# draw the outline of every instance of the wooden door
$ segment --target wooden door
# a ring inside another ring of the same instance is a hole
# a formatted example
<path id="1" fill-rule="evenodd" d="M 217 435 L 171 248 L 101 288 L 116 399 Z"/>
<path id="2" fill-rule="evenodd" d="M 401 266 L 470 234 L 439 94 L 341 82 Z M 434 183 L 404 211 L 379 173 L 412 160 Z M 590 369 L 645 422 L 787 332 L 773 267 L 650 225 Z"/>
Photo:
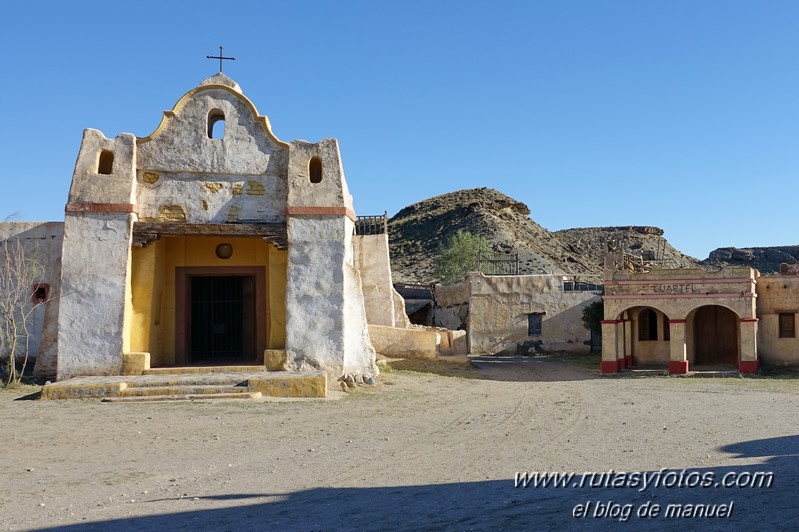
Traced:
<path id="1" fill-rule="evenodd" d="M 695 352 L 694 365 L 736 365 L 738 361 L 738 322 L 737 315 L 729 309 L 718 306 L 706 306 L 697 310 L 694 320 Z"/>

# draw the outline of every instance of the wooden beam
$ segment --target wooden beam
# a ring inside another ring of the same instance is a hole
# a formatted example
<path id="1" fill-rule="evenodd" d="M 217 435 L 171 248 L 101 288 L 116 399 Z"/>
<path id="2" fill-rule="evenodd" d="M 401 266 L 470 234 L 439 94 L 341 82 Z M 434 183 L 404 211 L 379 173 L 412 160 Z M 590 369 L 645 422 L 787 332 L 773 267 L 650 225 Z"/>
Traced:
<path id="1" fill-rule="evenodd" d="M 164 222 L 135 222 L 133 229 L 133 246 L 144 247 L 152 241 L 162 237 L 173 236 L 246 237 L 259 237 L 281 249 L 287 249 L 287 231 L 285 223 L 273 223 L 255 224 L 251 223 L 231 224 L 203 224 Z"/>

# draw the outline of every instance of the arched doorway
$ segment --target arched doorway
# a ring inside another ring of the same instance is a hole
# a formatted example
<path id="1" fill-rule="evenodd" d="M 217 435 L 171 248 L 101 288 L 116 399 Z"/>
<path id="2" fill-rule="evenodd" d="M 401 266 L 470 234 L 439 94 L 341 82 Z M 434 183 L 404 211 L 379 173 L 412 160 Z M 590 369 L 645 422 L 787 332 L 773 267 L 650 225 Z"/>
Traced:
<path id="1" fill-rule="evenodd" d="M 631 343 L 632 363 L 637 366 L 662 366 L 668 364 L 670 348 L 670 334 L 669 321 L 667 315 L 655 307 L 634 307 L 628 311 L 632 318 L 630 331 L 631 335 Z"/>
<path id="2" fill-rule="evenodd" d="M 721 306 L 712 305 L 701 307 L 696 310 L 694 318 L 694 366 L 703 365 L 707 366 L 714 365 L 737 365 L 739 357 L 739 337 L 738 316 L 731 310 Z"/>

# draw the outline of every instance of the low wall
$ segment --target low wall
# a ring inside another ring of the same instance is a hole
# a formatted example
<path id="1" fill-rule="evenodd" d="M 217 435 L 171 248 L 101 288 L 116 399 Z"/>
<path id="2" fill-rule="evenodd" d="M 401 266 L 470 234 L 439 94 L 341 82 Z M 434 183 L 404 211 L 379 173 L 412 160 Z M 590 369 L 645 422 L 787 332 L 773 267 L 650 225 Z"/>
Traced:
<path id="1" fill-rule="evenodd" d="M 372 343 L 377 353 L 391 357 L 411 357 L 432 358 L 436 356 L 442 338 L 437 331 L 418 328 L 399 328 L 375 325 L 369 325 L 369 332 Z"/>

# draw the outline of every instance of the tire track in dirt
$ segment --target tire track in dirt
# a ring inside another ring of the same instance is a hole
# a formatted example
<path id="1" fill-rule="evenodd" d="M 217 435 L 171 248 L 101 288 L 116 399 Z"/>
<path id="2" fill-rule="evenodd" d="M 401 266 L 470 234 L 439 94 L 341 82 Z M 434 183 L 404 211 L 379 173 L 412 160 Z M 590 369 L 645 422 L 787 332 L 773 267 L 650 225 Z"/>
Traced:
<path id="1" fill-rule="evenodd" d="M 439 452 L 449 452 L 453 449 L 472 443 L 476 440 L 506 438 L 515 439 L 511 433 L 529 429 L 534 420 L 542 420 L 539 425 L 548 427 L 546 437 L 536 444 L 539 449 L 550 447 L 579 429 L 586 413 L 586 404 L 577 386 L 567 383 L 575 378 L 577 370 L 554 363 L 530 363 L 528 359 L 504 361 L 502 367 L 489 369 L 488 377 L 498 380 L 510 380 L 514 382 L 503 383 L 492 401 L 476 404 L 483 405 L 491 404 L 491 409 L 480 412 L 471 412 L 459 415 L 444 425 L 427 433 L 425 437 L 442 439 L 438 446 Z M 552 430 L 551 419 L 559 415 L 565 421 Z M 509 403 L 495 400 L 506 396 L 515 398 Z M 551 406 L 567 404 L 567 410 Z"/>

